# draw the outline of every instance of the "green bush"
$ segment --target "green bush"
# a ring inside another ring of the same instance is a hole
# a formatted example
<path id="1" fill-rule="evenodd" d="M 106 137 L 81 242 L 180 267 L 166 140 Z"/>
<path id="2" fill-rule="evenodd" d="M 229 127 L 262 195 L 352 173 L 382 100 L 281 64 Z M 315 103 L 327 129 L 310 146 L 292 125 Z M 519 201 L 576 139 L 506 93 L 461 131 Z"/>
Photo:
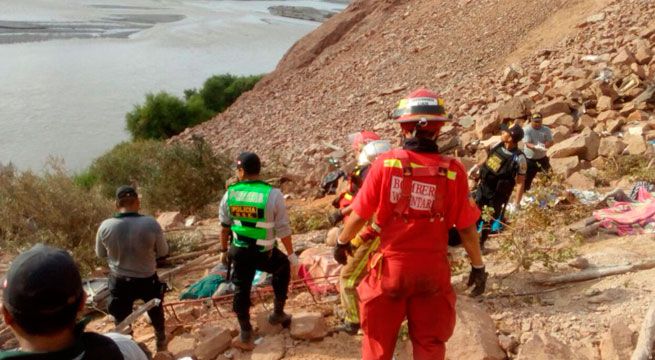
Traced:
<path id="1" fill-rule="evenodd" d="M 87 176 L 97 180 L 95 184 L 106 197 L 113 198 L 115 189 L 122 184 L 137 185 L 142 196 L 142 205 L 151 212 L 159 210 L 177 210 L 187 213 L 196 213 L 212 202 L 217 201 L 224 188 L 225 178 L 231 174 L 227 157 L 215 155 L 203 139 L 196 139 L 189 145 L 176 143 L 168 146 L 162 142 L 151 140 L 121 143 L 94 161 L 90 167 Z"/>
<path id="2" fill-rule="evenodd" d="M 218 113 L 222 112 L 228 107 L 244 92 L 251 90 L 254 86 L 262 77 L 262 75 L 248 76 L 235 76 L 230 74 L 214 75 L 205 81 L 203 88 L 198 91 L 208 109 Z"/>
<path id="3" fill-rule="evenodd" d="M 134 140 L 143 139 L 164 139 L 175 135 L 183 131 L 188 126 L 188 110 L 184 101 L 172 95 L 165 92 L 160 92 L 156 94 L 150 93 L 146 95 L 146 102 L 142 105 L 136 105 L 132 111 L 126 114 L 126 128 L 132 135 Z"/>
<path id="4" fill-rule="evenodd" d="M 88 191 L 78 186 L 66 172 L 62 164 L 51 162 L 43 175 L 38 175 L 29 171 L 21 172 L 10 166 L 0 168 L 0 248 L 16 252 L 24 251 L 36 243 L 46 243 L 73 251 L 74 256 L 80 263 L 82 270 L 86 273 L 102 262 L 94 255 L 95 233 L 101 221 L 112 214 L 113 204 L 96 191 Z"/>
<path id="5" fill-rule="evenodd" d="M 159 140 L 168 138 L 178 134 L 188 127 L 194 126 L 208 120 L 216 114 L 223 111 L 228 107 L 244 92 L 252 89 L 262 76 L 235 76 L 227 74 L 214 76 L 205 81 L 202 89 L 184 89 L 184 100 L 165 92 L 160 92 L 156 94 L 148 93 L 144 105 L 136 105 L 132 111 L 126 114 L 126 128 L 131 134 L 134 140 L 149 139 Z"/>

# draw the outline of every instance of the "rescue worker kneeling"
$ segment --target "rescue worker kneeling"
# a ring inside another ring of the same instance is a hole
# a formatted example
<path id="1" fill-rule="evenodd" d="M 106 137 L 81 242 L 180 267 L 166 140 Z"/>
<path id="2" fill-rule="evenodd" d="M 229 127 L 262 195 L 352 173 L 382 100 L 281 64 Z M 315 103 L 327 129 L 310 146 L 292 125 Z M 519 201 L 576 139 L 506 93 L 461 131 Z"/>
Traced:
<path id="1" fill-rule="evenodd" d="M 472 265 L 468 285 L 475 285 L 471 295 L 479 295 L 485 291 L 486 275 L 480 252 L 478 236 L 475 225 L 480 213 L 469 193 L 465 170 L 459 161 L 439 155 L 436 140 L 442 125 L 450 119 L 445 112 L 443 99 L 429 90 L 421 89 L 410 94 L 408 98 L 401 100 L 393 116 L 402 128 L 403 148 L 380 155 L 371 168 L 365 182 L 354 200 L 352 213 L 347 220 L 338 240 L 340 252 L 349 252 L 350 241 L 367 222 L 375 216 L 375 223 L 380 227 L 380 247 L 370 258 L 368 274 L 357 288 L 360 299 L 361 324 L 364 335 L 361 357 L 365 360 L 389 360 L 392 356 L 401 324 L 406 317 L 409 323 L 409 333 L 413 346 L 413 358 L 419 360 L 445 359 L 445 342 L 453 333 L 455 322 L 455 294 L 450 283 L 450 270 L 447 258 L 447 232 L 453 225 L 458 229 Z"/>

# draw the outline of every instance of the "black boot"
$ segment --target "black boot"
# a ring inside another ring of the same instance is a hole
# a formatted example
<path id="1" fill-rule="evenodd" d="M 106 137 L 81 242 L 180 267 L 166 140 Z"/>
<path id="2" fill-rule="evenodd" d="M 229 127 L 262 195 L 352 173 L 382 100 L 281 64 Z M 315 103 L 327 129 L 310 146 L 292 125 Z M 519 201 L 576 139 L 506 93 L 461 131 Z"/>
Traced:
<path id="1" fill-rule="evenodd" d="M 284 312 L 284 308 L 285 302 L 283 301 L 275 301 L 274 306 L 274 312 L 268 316 L 268 320 L 270 324 L 275 325 L 281 324 L 283 327 L 288 328 L 291 323 L 291 316 Z"/>
<path id="2" fill-rule="evenodd" d="M 253 350 L 255 347 L 253 340 L 253 334 L 252 327 L 250 323 L 249 319 L 239 319 L 240 330 L 240 334 L 238 338 L 233 341 L 233 346 L 238 348 L 242 350 L 249 351 Z"/>
<path id="3" fill-rule="evenodd" d="M 165 331 L 157 331 L 155 332 L 156 344 L 156 348 L 158 352 L 167 350 L 167 346 L 166 337 Z"/>

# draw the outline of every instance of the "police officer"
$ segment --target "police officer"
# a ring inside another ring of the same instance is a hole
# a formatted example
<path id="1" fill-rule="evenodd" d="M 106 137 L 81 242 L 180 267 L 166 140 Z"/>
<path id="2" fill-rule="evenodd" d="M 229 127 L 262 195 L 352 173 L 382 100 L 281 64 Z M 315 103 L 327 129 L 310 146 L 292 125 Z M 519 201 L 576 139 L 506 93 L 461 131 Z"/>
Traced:
<path id="1" fill-rule="evenodd" d="M 222 225 L 221 238 L 222 251 L 227 253 L 230 237 L 231 241 L 228 253 L 233 265 L 233 282 L 235 286 L 235 293 L 233 305 L 240 327 L 240 337 L 233 345 L 245 350 L 254 349 L 252 329 L 249 310 L 251 305 L 250 296 L 252 283 L 257 269 L 272 274 L 272 285 L 275 297 L 273 313 L 269 315 L 268 320 L 272 325 L 281 324 L 286 327 L 290 326 L 291 317 L 284 312 L 290 278 L 290 267 L 297 265 L 298 259 L 293 251 L 290 226 L 283 195 L 280 190 L 260 180 L 261 163 L 258 156 L 250 151 L 239 154 L 236 162 L 238 182 L 229 186 L 227 191 L 221 201 L 219 211 L 219 219 Z M 286 250 L 287 256 L 278 249 L 276 237 L 280 239 Z"/>
<path id="2" fill-rule="evenodd" d="M 479 221 L 482 227 L 480 241 L 482 248 L 490 233 L 494 221 L 501 221 L 514 188 L 518 185 L 515 201 L 512 205 L 513 209 L 518 209 L 524 190 L 524 185 L 527 168 L 527 161 L 525 156 L 518 147 L 518 143 L 524 138 L 524 130 L 517 124 L 510 127 L 504 125 L 501 131 L 501 142 L 492 148 L 485 162 L 480 166 L 478 187 L 475 192 L 475 200 L 481 210 L 486 206 L 493 208 L 492 221 Z"/>
<path id="3" fill-rule="evenodd" d="M 442 97 L 426 89 L 418 89 L 400 102 L 393 116 L 402 128 L 403 147 L 380 155 L 372 165 L 366 180 L 354 200 L 353 209 L 338 240 L 339 248 L 335 255 L 349 251 L 350 241 L 369 220 L 375 218 L 375 222 L 380 229 L 380 247 L 371 257 L 368 274 L 358 287 L 363 332 L 362 355 L 363 360 L 388 360 L 392 358 L 400 326 L 404 319 L 408 318 L 414 360 L 445 359 L 445 342 L 452 334 L 455 323 L 455 295 L 450 283 L 450 271 L 447 255 L 447 231 L 454 226 L 459 230 L 464 247 L 470 257 L 472 268 L 469 279 L 469 285 L 475 284 L 472 295 L 480 295 L 485 289 L 486 275 L 480 252 L 477 232 L 475 227 L 480 211 L 470 197 L 465 170 L 459 161 L 440 155 L 435 142 L 442 126 L 448 119 Z"/>

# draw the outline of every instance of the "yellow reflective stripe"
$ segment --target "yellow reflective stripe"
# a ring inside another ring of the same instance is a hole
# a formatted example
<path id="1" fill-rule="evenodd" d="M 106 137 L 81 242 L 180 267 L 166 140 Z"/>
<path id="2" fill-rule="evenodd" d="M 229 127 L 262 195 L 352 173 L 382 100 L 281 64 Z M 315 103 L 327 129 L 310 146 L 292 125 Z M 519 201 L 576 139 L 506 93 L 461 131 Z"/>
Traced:
<path id="1" fill-rule="evenodd" d="M 402 162 L 398 159 L 385 159 L 383 163 L 384 167 L 387 167 L 398 168 L 402 169 Z M 456 172 L 454 171 L 448 170 L 447 173 L 447 178 L 450 180 L 455 180 L 456 178 Z M 420 164 L 414 163 L 410 163 L 411 168 L 422 168 L 426 166 Z"/>
<path id="2" fill-rule="evenodd" d="M 402 169 L 402 164 L 400 160 L 398 159 L 385 159 L 383 163 L 384 167 L 387 167 L 398 168 Z"/>
<path id="3" fill-rule="evenodd" d="M 349 200 L 349 201 L 353 199 L 353 195 L 352 195 L 349 193 L 345 193 L 344 195 L 344 199 Z"/>
<path id="4" fill-rule="evenodd" d="M 397 159 L 385 159 L 383 163 L 384 167 L 389 167 L 398 168 L 402 169 L 402 164 L 401 160 Z M 411 168 L 421 168 L 426 166 L 420 164 L 414 163 L 410 163 Z"/>

